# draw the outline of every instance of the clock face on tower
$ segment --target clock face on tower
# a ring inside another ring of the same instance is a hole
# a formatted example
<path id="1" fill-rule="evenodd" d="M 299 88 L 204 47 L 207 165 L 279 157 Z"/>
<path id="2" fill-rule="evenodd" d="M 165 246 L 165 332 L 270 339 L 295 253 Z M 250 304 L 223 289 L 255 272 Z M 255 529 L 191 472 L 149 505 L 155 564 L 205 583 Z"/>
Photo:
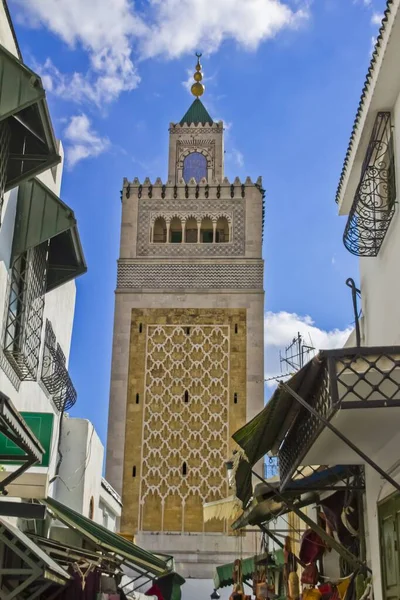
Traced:
<path id="1" fill-rule="evenodd" d="M 197 152 L 193 152 L 186 157 L 184 161 L 183 168 L 183 179 L 187 184 L 192 177 L 198 182 L 203 178 L 207 178 L 207 160 L 205 156 Z"/>

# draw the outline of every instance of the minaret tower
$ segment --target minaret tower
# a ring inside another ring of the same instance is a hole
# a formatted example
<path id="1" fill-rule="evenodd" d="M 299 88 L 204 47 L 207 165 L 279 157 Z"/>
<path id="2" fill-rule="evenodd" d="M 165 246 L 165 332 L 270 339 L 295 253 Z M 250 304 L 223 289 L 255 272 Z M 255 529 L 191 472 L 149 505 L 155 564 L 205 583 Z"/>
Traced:
<path id="1" fill-rule="evenodd" d="M 107 455 L 107 478 L 123 497 L 122 533 L 134 536 L 139 544 L 152 551 L 174 555 L 179 573 L 196 578 L 211 578 L 215 565 L 235 560 L 238 553 L 238 541 L 223 521 L 203 523 L 203 504 L 229 496 L 225 466 L 235 446 L 230 436 L 263 408 L 263 309 L 264 305 L 262 248 L 263 192 L 260 177 L 255 184 L 250 179 L 229 181 L 224 175 L 223 122 L 213 121 L 200 99 L 204 91 L 199 53 L 191 91 L 196 98 L 179 122 L 169 124 L 168 180 L 123 181 L 121 240 L 116 294 Z M 254 553 L 254 540 L 248 535 L 240 542 L 244 552 Z"/>

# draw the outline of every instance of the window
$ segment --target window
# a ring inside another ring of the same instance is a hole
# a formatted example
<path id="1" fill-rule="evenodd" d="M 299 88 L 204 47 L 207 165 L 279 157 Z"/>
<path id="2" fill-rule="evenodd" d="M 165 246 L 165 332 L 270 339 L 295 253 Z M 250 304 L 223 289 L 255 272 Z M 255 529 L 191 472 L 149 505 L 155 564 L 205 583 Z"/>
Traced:
<path id="1" fill-rule="evenodd" d="M 224 217 L 220 217 L 217 222 L 216 241 L 218 243 L 225 243 L 230 241 L 229 238 L 229 225 L 228 220 Z"/>
<path id="2" fill-rule="evenodd" d="M 237 404 L 238 400 L 238 396 L 236 392 L 234 394 L 234 404 Z"/>
<path id="3" fill-rule="evenodd" d="M 182 466 L 182 475 L 185 476 L 187 475 L 187 465 L 185 461 Z"/>
<path id="4" fill-rule="evenodd" d="M 187 219 L 185 229 L 185 239 L 186 243 L 197 243 L 198 233 L 198 228 L 196 218 L 195 220 L 192 216 L 191 218 Z"/>
<path id="5" fill-rule="evenodd" d="M 182 241 L 182 225 L 181 220 L 177 217 L 175 217 L 171 220 L 170 225 L 170 243 L 181 243 Z"/>
<path id="6" fill-rule="evenodd" d="M 92 496 L 90 500 L 89 509 L 89 519 L 93 520 L 94 518 L 94 497 Z"/>
<path id="7" fill-rule="evenodd" d="M 201 225 L 200 239 L 202 243 L 213 243 L 213 224 L 211 219 L 207 217 L 202 220 Z"/>
<path id="8" fill-rule="evenodd" d="M 153 228 L 153 242 L 156 243 L 165 243 L 166 241 L 166 231 L 167 231 L 165 219 L 163 217 L 159 217 L 155 220 Z"/>
<path id="9" fill-rule="evenodd" d="M 140 401 L 139 393 L 137 393 L 136 396 L 136 404 L 138 405 Z"/>
<path id="10" fill-rule="evenodd" d="M 105 528 L 109 528 L 108 527 L 109 516 L 107 511 L 104 507 L 103 512 L 103 525 Z"/>
<path id="11" fill-rule="evenodd" d="M 187 184 L 192 177 L 198 182 L 203 178 L 207 178 L 207 160 L 205 156 L 198 152 L 193 152 L 187 156 L 184 160 L 183 167 L 183 178 Z"/>
<path id="12" fill-rule="evenodd" d="M 139 333 L 142 333 L 143 329 L 142 323 L 140 323 L 139 326 Z"/>
<path id="13" fill-rule="evenodd" d="M 184 393 L 184 402 L 187 403 L 188 403 L 189 399 L 189 394 L 187 390 Z"/>
<path id="14" fill-rule="evenodd" d="M 133 466 L 132 471 L 132 477 L 135 478 L 136 476 L 136 466 Z"/>
<path id="15" fill-rule="evenodd" d="M 236 335 L 238 332 L 238 326 L 236 323 L 234 329 Z"/>
<path id="16" fill-rule="evenodd" d="M 36 380 L 38 367 L 44 306 L 44 297 L 46 290 L 46 278 L 48 241 L 26 251 L 15 260 L 11 270 L 8 295 L 9 299 L 5 319 L 6 324 L 4 338 L 4 353 L 20 380 Z"/>
<path id="17" fill-rule="evenodd" d="M 171 231 L 171 240 L 170 238 L 171 243 L 181 243 L 182 241 L 182 231 Z"/>

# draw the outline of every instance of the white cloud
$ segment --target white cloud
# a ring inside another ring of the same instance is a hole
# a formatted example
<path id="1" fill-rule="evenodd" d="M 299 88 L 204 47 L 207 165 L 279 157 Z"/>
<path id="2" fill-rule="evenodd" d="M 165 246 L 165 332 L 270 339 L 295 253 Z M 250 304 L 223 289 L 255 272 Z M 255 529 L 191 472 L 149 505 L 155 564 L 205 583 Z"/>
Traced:
<path id="1" fill-rule="evenodd" d="M 160 56 L 170 59 L 199 48 L 206 53 L 215 52 L 225 39 L 232 39 L 245 49 L 254 50 L 264 41 L 274 37 L 281 29 L 297 27 L 308 16 L 307 1 L 303 0 L 298 10 L 293 10 L 282 0 L 149 0 L 146 13 L 136 14 L 131 0 L 18 0 L 13 0 L 19 10 L 19 18 L 24 24 L 34 27 L 45 27 L 64 41 L 72 49 L 84 49 L 88 55 L 89 67 L 85 73 L 80 72 L 64 74 L 48 59 L 40 69 L 49 90 L 57 95 L 80 103 L 91 102 L 100 107 L 118 98 L 121 92 L 134 89 L 140 80 L 133 62 L 132 53 L 134 49 L 139 59 Z"/>
<path id="2" fill-rule="evenodd" d="M 20 8 L 24 23 L 35 27 L 43 26 L 59 37 L 72 49 L 79 47 L 86 51 L 89 61 L 89 68 L 86 73 L 61 74 L 48 58 L 41 71 L 49 90 L 56 94 L 78 102 L 89 101 L 99 106 L 115 99 L 123 91 L 131 90 L 139 84 L 139 78 L 131 58 L 131 47 L 130 40 L 133 35 L 144 35 L 146 27 L 140 18 L 136 17 L 128 0 L 116 0 L 110 1 L 96 0 L 25 0 L 13 0 Z"/>
<path id="3" fill-rule="evenodd" d="M 306 8 L 293 11 L 283 1 L 275 0 L 150 0 L 152 22 L 149 29 L 150 35 L 146 34 L 140 42 L 140 52 L 145 57 L 163 55 L 169 58 L 175 58 L 199 48 L 206 53 L 215 52 L 225 39 L 232 39 L 246 49 L 255 50 L 263 40 L 272 38 L 283 28 L 296 27 L 309 15 Z"/>
<path id="4" fill-rule="evenodd" d="M 242 152 L 235 148 L 231 148 L 230 152 L 228 153 L 227 154 L 227 158 L 228 160 L 232 160 L 233 163 L 241 169 L 244 165 L 244 156 Z"/>
<path id="5" fill-rule="evenodd" d="M 371 20 L 371 24 L 380 26 L 384 17 L 384 15 L 383 14 L 374 12 L 372 15 Z"/>
<path id="6" fill-rule="evenodd" d="M 351 333 L 352 328 L 325 330 L 318 327 L 310 316 L 302 316 L 292 313 L 282 311 L 277 313 L 267 312 L 264 319 L 265 333 L 265 378 L 273 377 L 282 373 L 279 359 L 279 351 L 283 351 L 300 332 L 306 345 L 313 346 L 316 350 L 342 347 Z M 268 387 L 275 387 L 276 381 L 273 380 L 266 383 Z M 289 369 L 282 368 L 282 372 L 288 372 Z"/>
<path id="7" fill-rule="evenodd" d="M 66 152 L 67 164 L 69 168 L 73 168 L 79 161 L 93 156 L 97 156 L 107 150 L 110 144 L 108 138 L 101 138 L 91 127 L 91 122 L 85 114 L 81 114 L 72 117 L 64 132 L 64 136 L 67 142 Z"/>

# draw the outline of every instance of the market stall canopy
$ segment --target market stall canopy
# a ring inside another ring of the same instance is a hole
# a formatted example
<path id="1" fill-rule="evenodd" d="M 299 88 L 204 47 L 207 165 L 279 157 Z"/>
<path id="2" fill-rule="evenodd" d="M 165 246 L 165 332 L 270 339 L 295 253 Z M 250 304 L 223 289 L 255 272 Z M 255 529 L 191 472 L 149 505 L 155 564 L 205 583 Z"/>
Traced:
<path id="1" fill-rule="evenodd" d="M 242 502 L 244 507 L 246 507 L 252 495 L 252 478 L 251 471 L 255 464 L 269 452 L 276 453 L 286 433 L 302 408 L 284 388 L 278 387 L 264 409 L 232 436 L 236 443 L 241 447 L 242 451 L 236 462 L 235 475 L 236 495 Z M 315 384 L 321 369 L 321 362 L 318 355 L 291 377 L 287 383 L 291 388 L 300 394 L 307 395 Z"/>
<path id="2" fill-rule="evenodd" d="M 40 77 L 0 44 L 0 121 L 1 149 L 9 155 L 5 162 L 6 166 L 5 191 L 12 188 L 59 163 L 61 159 L 57 152 L 56 142 L 49 114 L 43 86 Z"/>
<path id="3" fill-rule="evenodd" d="M 37 178 L 35 178 L 19 186 L 16 218 L 12 250 L 12 262 L 19 256 L 29 249 L 37 246 L 44 242 L 49 241 L 47 278 L 46 287 L 47 292 L 75 278 L 87 270 L 78 232 L 77 223 L 73 211 L 55 194 Z"/>
<path id="4" fill-rule="evenodd" d="M 119 556 L 124 564 L 131 567 L 137 572 L 160 576 L 165 575 L 171 572 L 169 561 L 164 560 L 153 554 L 126 540 L 117 534 L 110 531 L 101 525 L 96 523 L 64 505 L 51 498 L 42 501 L 51 511 L 55 517 L 70 528 L 75 530 L 82 535 L 82 537 L 91 542 L 105 552 L 112 552 Z"/>
<path id="5" fill-rule="evenodd" d="M 70 575 L 57 563 L 50 557 L 33 541 L 24 533 L 10 523 L 0 518 L 0 543 L 4 544 L 7 549 L 8 562 L 1 564 L 0 573 L 2 582 L 1 595 L 2 600 L 6 600 L 25 597 L 25 593 L 29 593 L 29 598 L 39 598 L 41 593 L 53 586 L 64 586 L 70 579 Z"/>
<path id="6" fill-rule="evenodd" d="M 289 487 L 283 492 L 279 492 L 280 484 L 279 480 L 266 480 L 266 484 L 260 483 L 254 488 L 254 496 L 251 502 L 232 525 L 233 530 L 241 529 L 249 525 L 260 525 L 268 522 L 272 519 L 290 512 L 290 510 L 285 503 L 285 500 L 293 502 L 297 508 L 303 508 L 319 500 L 319 492 L 323 492 L 327 486 L 340 484 L 345 478 L 353 475 L 354 466 L 341 466 L 329 467 L 317 466 L 315 467 L 305 467 L 302 475 L 298 474 L 296 478 L 292 480 Z"/>
<path id="7" fill-rule="evenodd" d="M 221 520 L 231 520 L 237 518 L 241 512 L 241 508 L 240 504 L 235 496 L 230 496 L 227 498 L 216 501 L 203 504 L 203 516 L 204 522 L 208 522 L 214 519 Z"/>
<path id="8" fill-rule="evenodd" d="M 264 561 L 268 559 L 269 568 L 279 568 L 278 563 L 269 555 L 266 554 L 262 555 L 257 555 L 241 560 L 242 574 L 243 583 L 253 580 L 253 575 L 256 569 L 258 561 Z M 233 582 L 234 563 L 229 563 L 227 564 L 216 567 L 214 575 L 214 588 L 217 589 L 233 585 L 234 581 Z"/>

